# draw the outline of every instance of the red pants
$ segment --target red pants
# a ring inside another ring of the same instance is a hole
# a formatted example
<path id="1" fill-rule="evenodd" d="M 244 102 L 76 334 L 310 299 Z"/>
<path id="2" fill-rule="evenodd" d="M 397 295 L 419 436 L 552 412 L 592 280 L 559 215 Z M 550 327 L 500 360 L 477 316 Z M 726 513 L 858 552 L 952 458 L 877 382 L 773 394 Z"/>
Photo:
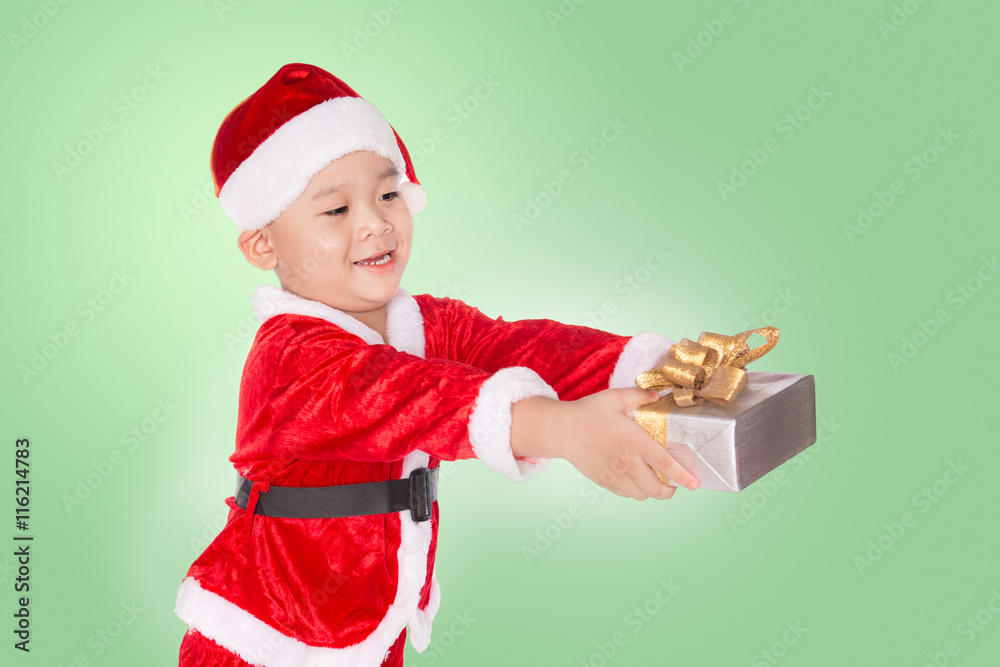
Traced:
<path id="1" fill-rule="evenodd" d="M 241 658 L 195 630 L 189 629 L 184 636 L 180 648 L 179 667 L 252 667 L 250 663 L 245 662 Z M 404 628 L 382 663 L 382 667 L 402 667 L 403 663 L 406 629 Z"/>

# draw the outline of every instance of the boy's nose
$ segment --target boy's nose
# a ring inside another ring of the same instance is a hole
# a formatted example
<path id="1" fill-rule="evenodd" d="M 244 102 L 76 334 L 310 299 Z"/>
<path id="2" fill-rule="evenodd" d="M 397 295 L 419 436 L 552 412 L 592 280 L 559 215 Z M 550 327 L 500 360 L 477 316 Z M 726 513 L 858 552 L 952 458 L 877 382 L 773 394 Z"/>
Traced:
<path id="1" fill-rule="evenodd" d="M 383 216 L 380 212 L 372 208 L 368 208 L 359 212 L 359 233 L 363 238 L 372 235 L 380 235 L 391 229 L 391 224 L 387 218 Z"/>

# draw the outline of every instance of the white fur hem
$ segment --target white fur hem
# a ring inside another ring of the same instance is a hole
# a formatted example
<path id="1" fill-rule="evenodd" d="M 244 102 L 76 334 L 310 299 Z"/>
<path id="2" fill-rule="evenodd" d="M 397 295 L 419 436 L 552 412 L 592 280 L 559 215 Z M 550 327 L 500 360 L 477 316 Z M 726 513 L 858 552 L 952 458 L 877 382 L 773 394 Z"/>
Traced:
<path id="1" fill-rule="evenodd" d="M 440 590 L 432 571 L 432 586 L 428 605 L 422 610 L 417 608 L 426 576 L 432 529 L 430 521 L 414 523 L 408 510 L 400 511 L 401 541 L 397 554 L 398 579 L 396 597 L 375 631 L 358 644 L 338 649 L 312 646 L 285 635 L 224 598 L 204 589 L 192 578 L 185 579 L 178 592 L 176 613 L 183 621 L 250 663 L 264 667 L 306 667 L 380 665 L 390 646 L 409 622 L 411 643 L 419 653 L 429 645 L 432 621 L 440 605 Z M 378 333 L 346 313 L 322 303 L 305 299 L 273 285 L 262 285 L 251 294 L 252 309 L 259 322 L 279 313 L 293 313 L 326 319 L 371 344 L 385 343 Z M 425 340 L 422 315 L 416 300 L 401 287 L 387 303 L 387 342 L 397 349 L 421 357 L 425 355 Z M 416 449 L 404 458 L 401 478 L 408 477 L 412 470 L 429 465 L 429 455 Z"/>
<path id="2" fill-rule="evenodd" d="M 422 612 L 417 609 L 421 590 L 425 582 L 432 529 L 430 521 L 414 523 L 408 510 L 400 511 L 401 542 L 397 552 L 398 579 L 395 599 L 374 631 L 357 644 L 341 648 L 313 646 L 284 634 L 230 601 L 201 587 L 196 579 L 189 577 L 182 582 L 178 592 L 175 612 L 182 621 L 248 662 L 261 667 L 327 667 L 379 665 L 405 625 L 411 623 L 417 636 L 411 642 L 419 652 L 429 644 L 431 623 L 440 601 L 440 593 L 435 594 L 432 583 L 432 596 L 427 608 Z M 418 450 L 404 457 L 401 477 L 406 478 L 414 468 L 425 467 L 430 462 L 427 454 Z"/>
<path id="3" fill-rule="evenodd" d="M 432 578 L 429 598 L 427 606 L 423 609 L 417 609 L 409 624 L 408 638 L 415 650 L 419 653 L 423 652 L 429 645 L 431 636 L 432 623 L 440 606 L 440 588 L 436 577 L 436 573 L 432 572 Z"/>
<path id="4" fill-rule="evenodd" d="M 240 231 L 260 229 L 276 218 L 299 197 L 316 174 L 336 159 L 357 150 L 369 150 L 393 162 L 405 180 L 406 165 L 392 128 L 375 106 L 363 98 L 341 97 L 320 103 L 290 119 L 278 128 L 249 155 L 232 173 L 219 192 L 220 205 Z M 412 215 L 420 211 L 427 200 L 420 185 L 406 181 L 407 186 L 402 193 Z"/>
<path id="5" fill-rule="evenodd" d="M 511 407 L 513 403 L 531 396 L 544 396 L 558 400 L 557 392 L 534 371 L 526 367 L 510 367 L 499 370 L 482 384 L 469 423 L 469 436 L 474 452 L 487 468 L 517 482 L 526 481 L 548 467 L 551 459 L 518 458 L 514 456 L 510 446 L 511 424 Z"/>

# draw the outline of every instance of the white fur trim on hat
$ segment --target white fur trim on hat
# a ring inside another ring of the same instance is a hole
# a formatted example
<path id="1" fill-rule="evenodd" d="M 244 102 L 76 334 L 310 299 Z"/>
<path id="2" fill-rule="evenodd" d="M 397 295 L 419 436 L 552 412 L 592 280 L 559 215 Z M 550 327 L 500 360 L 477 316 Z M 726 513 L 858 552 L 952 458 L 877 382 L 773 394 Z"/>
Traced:
<path id="1" fill-rule="evenodd" d="M 276 218 L 300 196 L 314 176 L 337 158 L 359 150 L 369 150 L 391 161 L 403 176 L 405 187 L 401 192 L 412 214 L 419 212 L 427 202 L 421 186 L 405 180 L 406 165 L 390 125 L 375 106 L 363 98 L 341 97 L 320 103 L 288 120 L 255 149 L 233 172 L 220 190 L 219 197 L 222 208 L 240 231 L 260 229 Z"/>
<path id="2" fill-rule="evenodd" d="M 399 191 L 407 205 L 411 216 L 417 214 L 426 206 L 427 200 L 426 192 L 421 185 L 408 181 L 404 175 L 399 186 Z"/>

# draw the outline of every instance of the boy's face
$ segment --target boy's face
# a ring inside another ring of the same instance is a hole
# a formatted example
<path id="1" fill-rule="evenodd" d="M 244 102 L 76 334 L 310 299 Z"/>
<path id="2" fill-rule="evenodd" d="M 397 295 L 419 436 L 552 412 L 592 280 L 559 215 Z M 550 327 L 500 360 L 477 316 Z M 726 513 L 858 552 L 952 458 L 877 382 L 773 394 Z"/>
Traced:
<path id="1" fill-rule="evenodd" d="M 406 203 L 398 192 L 399 173 L 391 161 L 369 151 L 356 151 L 334 161 L 315 176 L 300 197 L 276 219 L 260 230 L 273 255 L 272 266 L 283 287 L 305 298 L 321 302 L 353 315 L 380 311 L 398 289 L 409 257 L 413 231 L 413 220 Z"/>

